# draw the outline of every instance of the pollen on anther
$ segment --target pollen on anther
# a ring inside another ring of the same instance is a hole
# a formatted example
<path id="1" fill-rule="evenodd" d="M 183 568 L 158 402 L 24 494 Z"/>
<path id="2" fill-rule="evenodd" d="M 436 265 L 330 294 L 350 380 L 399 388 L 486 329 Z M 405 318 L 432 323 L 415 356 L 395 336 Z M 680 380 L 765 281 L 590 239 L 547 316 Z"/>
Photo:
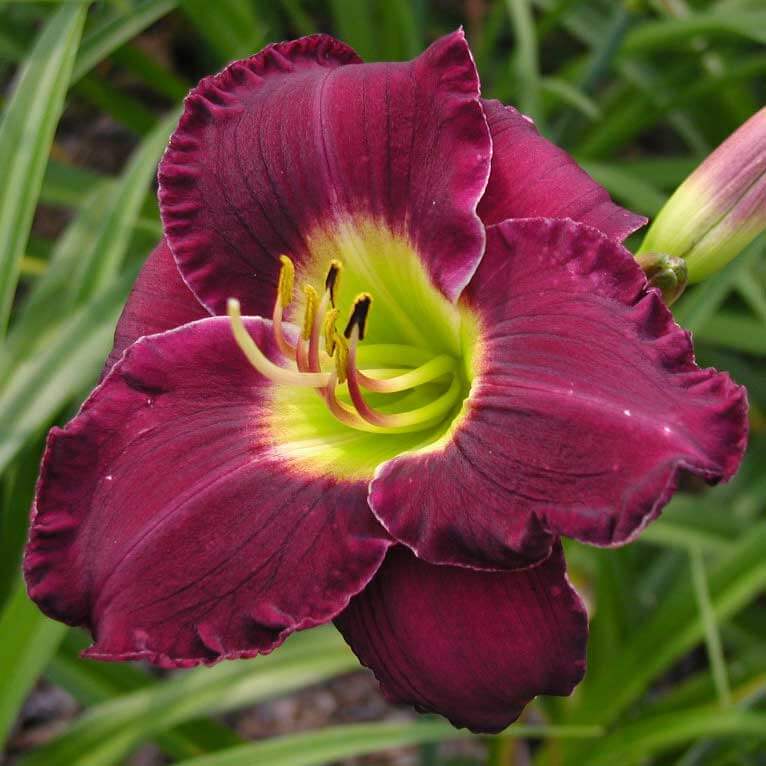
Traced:
<path id="1" fill-rule="evenodd" d="M 292 260 L 286 255 L 280 255 L 279 259 L 281 264 L 278 281 L 278 285 L 277 290 L 279 299 L 283 307 L 287 307 L 291 303 L 293 291 L 295 270 Z"/>

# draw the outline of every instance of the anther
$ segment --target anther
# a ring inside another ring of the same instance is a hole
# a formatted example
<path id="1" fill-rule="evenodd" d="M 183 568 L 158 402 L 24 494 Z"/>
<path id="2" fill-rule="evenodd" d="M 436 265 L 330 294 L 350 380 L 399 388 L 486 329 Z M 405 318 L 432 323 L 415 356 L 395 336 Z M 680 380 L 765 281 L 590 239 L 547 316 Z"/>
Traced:
<path id="1" fill-rule="evenodd" d="M 325 350 L 328 355 L 332 356 L 335 348 L 337 332 L 336 327 L 337 318 L 340 311 L 336 308 L 332 308 L 325 315 L 323 326 L 323 335 L 325 346 Z"/>
<path id="2" fill-rule="evenodd" d="M 294 282 L 295 269 L 292 260 L 285 254 L 279 256 L 281 266 L 279 274 L 278 283 L 277 294 L 283 308 L 287 307 L 292 301 Z"/>
<path id="3" fill-rule="evenodd" d="M 345 337 L 336 332 L 334 340 L 334 358 L 338 383 L 344 383 L 347 378 L 349 351 L 349 347 Z"/>
<path id="4" fill-rule="evenodd" d="M 280 255 L 281 266 L 278 279 L 277 292 L 272 315 L 274 336 L 281 353 L 290 359 L 296 356 L 296 349 L 285 337 L 282 326 L 284 308 L 292 302 L 295 270 L 292 260 L 286 255 Z"/>
<path id="5" fill-rule="evenodd" d="M 309 340 L 312 334 L 317 307 L 319 301 L 317 291 L 310 285 L 306 284 L 303 287 L 306 303 L 305 307 L 304 320 L 302 330 L 302 335 L 305 340 Z"/>
<path id="6" fill-rule="evenodd" d="M 342 264 L 340 261 L 333 259 L 330 262 L 325 281 L 325 288 L 329 295 L 330 302 L 332 307 L 335 307 L 336 303 L 336 298 L 340 276 L 342 268 Z"/>
<path id="7" fill-rule="evenodd" d="M 355 298 L 352 310 L 344 332 L 345 339 L 350 339 L 354 328 L 358 328 L 358 337 L 360 341 L 364 339 L 367 318 L 372 301 L 372 296 L 368 293 L 361 293 Z"/>

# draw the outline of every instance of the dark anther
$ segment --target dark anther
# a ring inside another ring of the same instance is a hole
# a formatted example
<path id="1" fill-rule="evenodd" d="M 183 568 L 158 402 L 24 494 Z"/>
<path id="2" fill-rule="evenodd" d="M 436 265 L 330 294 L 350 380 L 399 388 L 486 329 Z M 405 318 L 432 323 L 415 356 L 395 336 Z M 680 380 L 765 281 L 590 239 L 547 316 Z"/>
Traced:
<path id="1" fill-rule="evenodd" d="M 372 301 L 372 297 L 367 293 L 361 293 L 355 300 L 352 311 L 344 332 L 344 336 L 348 339 L 351 335 L 353 328 L 358 326 L 358 331 L 359 341 L 364 339 L 366 323 L 368 314 Z"/>
<path id="2" fill-rule="evenodd" d="M 331 305 L 335 307 L 336 296 L 338 281 L 341 269 L 341 263 L 336 260 L 332 260 L 330 263 L 325 282 L 325 288 L 329 293 Z"/>

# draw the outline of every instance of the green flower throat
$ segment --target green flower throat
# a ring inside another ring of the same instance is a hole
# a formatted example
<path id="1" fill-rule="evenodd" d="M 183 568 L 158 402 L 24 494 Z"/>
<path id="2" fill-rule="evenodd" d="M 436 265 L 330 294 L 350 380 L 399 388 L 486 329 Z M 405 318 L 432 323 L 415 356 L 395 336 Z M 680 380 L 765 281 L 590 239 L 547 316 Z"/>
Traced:
<path id="1" fill-rule="evenodd" d="M 329 237 L 314 237 L 315 267 L 304 270 L 301 301 L 294 300 L 295 266 L 289 257 L 281 256 L 281 268 L 272 318 L 274 340 L 284 358 L 278 364 L 268 358 L 252 339 L 242 321 L 237 300 L 229 300 L 228 312 L 237 344 L 257 371 L 274 382 L 269 421 L 275 451 L 313 473 L 329 473 L 339 478 L 369 479 L 379 464 L 405 451 L 436 448 L 464 413 L 476 364 L 478 322 L 466 306 L 454 306 L 434 287 L 412 247 L 379 228 L 355 226 Z M 297 337 L 288 337 L 282 322 L 285 315 L 302 328 Z M 349 316 L 341 332 L 338 323 L 343 312 Z"/>

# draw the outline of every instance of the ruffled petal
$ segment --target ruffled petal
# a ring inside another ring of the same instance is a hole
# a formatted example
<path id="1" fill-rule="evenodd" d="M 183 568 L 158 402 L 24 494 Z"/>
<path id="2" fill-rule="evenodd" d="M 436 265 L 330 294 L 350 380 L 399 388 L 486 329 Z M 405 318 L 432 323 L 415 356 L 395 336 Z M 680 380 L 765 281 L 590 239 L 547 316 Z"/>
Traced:
<path id="1" fill-rule="evenodd" d="M 144 659 L 164 666 L 185 666 L 268 652 L 293 631 L 325 622 L 340 612 L 376 571 L 390 542 L 365 504 L 366 482 L 312 474 L 275 452 L 277 414 L 269 411 L 272 385 L 252 369 L 235 344 L 227 318 L 208 318 L 163 334 L 146 337 L 131 346 L 67 427 L 52 429 L 43 461 L 25 567 L 29 593 L 47 615 L 71 624 L 89 627 L 95 640 L 87 656 L 109 660 Z M 268 322 L 248 319 L 249 331 L 270 356 L 277 356 Z"/>
<path id="2" fill-rule="evenodd" d="M 219 74 L 202 80 L 186 99 L 185 110 L 160 167 L 160 206 L 166 234 L 185 280 L 212 313 L 223 314 L 227 297 L 239 298 L 246 314 L 271 315 L 281 252 L 289 254 L 297 263 L 299 276 L 319 271 L 345 247 L 348 258 L 374 256 L 386 237 L 415 250 L 435 285 L 451 300 L 457 297 L 477 267 L 484 247 L 484 230 L 475 210 L 489 175 L 491 141 L 479 99 L 479 77 L 462 30 L 439 40 L 411 63 L 361 64 L 352 49 L 324 34 L 269 46 L 252 58 L 233 63 Z M 396 258 L 396 246 L 386 257 Z"/>
<path id="3" fill-rule="evenodd" d="M 142 336 L 164 332 L 196 320 L 208 317 L 208 313 L 185 284 L 164 238 L 149 256 L 137 278 L 116 327 L 113 348 L 104 367 L 104 376 L 126 349 Z"/>
<path id="4" fill-rule="evenodd" d="M 561 546 L 557 542 L 549 559 L 534 568 L 515 572 L 491 573 L 425 563 L 401 545 L 391 549 L 377 575 L 362 593 L 353 598 L 349 606 L 335 622 L 362 663 L 372 669 L 389 701 L 413 704 L 421 711 L 445 715 L 454 725 L 478 732 L 498 732 L 517 719 L 526 704 L 538 694 L 569 695 L 584 675 L 588 617 L 580 599 L 567 580 Z"/>
<path id="5" fill-rule="evenodd" d="M 613 203 L 607 191 L 597 183 L 564 151 L 547 140 L 539 134 L 532 120 L 511 107 L 494 100 L 484 100 L 483 105 L 490 129 L 493 143 L 492 167 L 488 186 L 479 206 L 479 214 L 486 225 L 496 224 L 510 218 L 548 217 L 567 218 L 593 226 L 610 238 L 620 242 L 633 232 L 646 224 L 647 219 Z"/>
<path id="6" fill-rule="evenodd" d="M 449 439 L 435 446 L 397 457 L 380 467 L 370 489 L 371 507 L 392 535 L 428 561 L 489 568 L 502 566 L 518 552 L 518 539 L 504 536 L 509 525 L 529 525 L 598 545 L 625 544 L 658 514 L 675 490 L 679 471 L 689 471 L 712 483 L 732 477 L 741 460 L 747 436 L 746 393 L 725 374 L 695 366 L 690 336 L 675 323 L 656 290 L 650 289 L 630 253 L 592 228 L 569 221 L 534 219 L 509 222 L 488 229 L 488 251 L 464 298 L 481 323 L 476 376 L 462 414 Z"/>

